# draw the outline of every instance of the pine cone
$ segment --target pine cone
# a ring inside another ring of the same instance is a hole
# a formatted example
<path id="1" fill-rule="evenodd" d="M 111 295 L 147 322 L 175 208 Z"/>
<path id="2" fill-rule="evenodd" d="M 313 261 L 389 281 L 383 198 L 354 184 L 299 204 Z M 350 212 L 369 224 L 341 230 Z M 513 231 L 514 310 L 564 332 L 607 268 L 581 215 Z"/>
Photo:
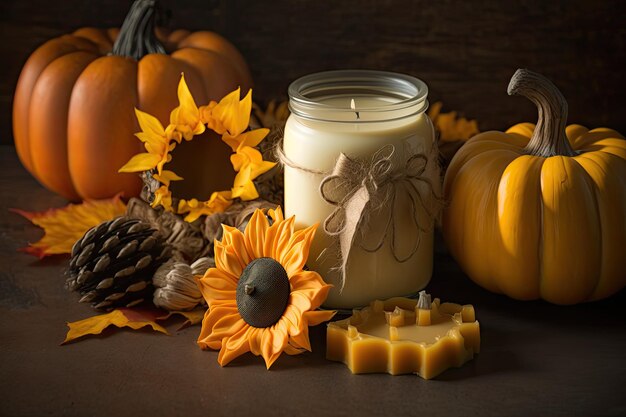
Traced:
<path id="1" fill-rule="evenodd" d="M 90 302 L 94 308 L 107 310 L 123 306 L 130 307 L 152 298 L 153 290 L 152 277 L 157 268 L 168 258 L 169 250 L 158 233 L 146 222 L 122 216 L 92 228 L 79 240 L 73 246 L 66 285 L 70 291 L 78 291 L 82 296 L 79 302 Z"/>

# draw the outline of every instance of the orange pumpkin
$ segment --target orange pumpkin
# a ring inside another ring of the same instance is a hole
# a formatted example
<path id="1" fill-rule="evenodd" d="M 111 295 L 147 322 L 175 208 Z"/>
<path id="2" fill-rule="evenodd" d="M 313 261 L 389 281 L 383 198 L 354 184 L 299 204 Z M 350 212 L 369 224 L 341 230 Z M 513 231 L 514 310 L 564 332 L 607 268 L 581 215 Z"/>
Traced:
<path id="1" fill-rule="evenodd" d="M 219 99 L 239 86 L 245 91 L 251 87 L 251 76 L 245 60 L 234 46 L 221 36 L 207 31 L 191 33 L 186 30 L 167 31 L 154 29 L 154 0 L 135 0 L 121 29 L 104 30 L 84 28 L 46 42 L 33 53 L 24 66 L 16 88 L 13 110 L 13 131 L 17 153 L 25 168 L 47 188 L 71 200 L 108 198 L 122 191 L 126 197 L 137 195 L 141 188 L 141 181 L 136 174 L 118 173 L 118 169 L 142 149 L 142 143 L 132 136 L 139 130 L 133 111 L 135 107 L 154 115 L 166 126 L 169 122 L 169 112 L 178 104 L 176 92 L 180 74 L 184 73 L 193 96 L 201 103 Z"/>

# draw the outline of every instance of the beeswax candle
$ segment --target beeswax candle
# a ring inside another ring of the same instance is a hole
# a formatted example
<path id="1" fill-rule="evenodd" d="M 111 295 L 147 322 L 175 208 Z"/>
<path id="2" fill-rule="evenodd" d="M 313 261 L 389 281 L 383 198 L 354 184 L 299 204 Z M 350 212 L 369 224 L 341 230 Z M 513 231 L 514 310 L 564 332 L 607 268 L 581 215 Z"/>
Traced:
<path id="1" fill-rule="evenodd" d="M 451 367 L 459 367 L 473 358 L 480 348 L 480 331 L 479 324 L 476 320 L 473 306 L 448 303 L 441 304 L 439 298 L 430 303 L 422 303 L 406 298 L 395 298 L 385 301 L 373 301 L 369 307 L 359 311 L 355 310 L 351 318 L 327 324 L 327 359 L 344 362 L 353 373 L 389 373 L 393 375 L 411 373 L 416 373 L 425 379 L 431 379 Z M 420 301 L 426 298 L 426 294 L 420 293 Z"/>

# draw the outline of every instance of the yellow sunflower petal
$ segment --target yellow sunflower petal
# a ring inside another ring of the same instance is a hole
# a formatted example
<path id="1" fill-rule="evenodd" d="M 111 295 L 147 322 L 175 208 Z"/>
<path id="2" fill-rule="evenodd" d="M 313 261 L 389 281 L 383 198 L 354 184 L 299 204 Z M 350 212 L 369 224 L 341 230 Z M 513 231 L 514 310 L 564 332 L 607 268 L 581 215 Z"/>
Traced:
<path id="1" fill-rule="evenodd" d="M 117 172 L 139 172 L 149 170 L 155 168 L 161 159 L 160 155 L 148 153 L 142 153 L 135 155 L 122 167 Z"/>
<path id="2" fill-rule="evenodd" d="M 268 211 L 268 215 L 272 218 L 274 222 L 281 222 L 284 220 L 284 216 L 282 210 L 280 206 L 279 206 L 275 209 L 269 209 Z"/>
<path id="3" fill-rule="evenodd" d="M 246 227 L 244 235 L 245 237 L 245 245 L 249 253 L 255 258 L 260 258 L 265 256 L 264 246 L 266 233 L 269 227 L 269 222 L 263 210 L 256 209 Z"/>
<path id="4" fill-rule="evenodd" d="M 230 156 L 231 163 L 233 167 L 233 169 L 237 172 L 241 171 L 241 170 L 248 161 L 248 159 L 243 155 L 235 153 Z"/>
<path id="5" fill-rule="evenodd" d="M 334 317 L 337 312 L 335 311 L 308 311 L 303 313 L 303 316 L 307 322 L 309 326 L 315 326 L 325 322 L 330 321 Z"/>
<path id="6" fill-rule="evenodd" d="M 318 289 L 327 284 L 323 280 L 320 274 L 315 271 L 307 271 L 301 270 L 293 274 L 289 279 L 292 290 Z"/>
<path id="7" fill-rule="evenodd" d="M 291 344 L 295 347 L 307 350 L 308 351 L 312 351 L 310 343 L 309 336 L 308 326 L 306 324 L 301 327 L 300 331 L 294 334 L 289 334 L 290 338 L 289 339 Z"/>
<path id="8" fill-rule="evenodd" d="M 280 262 L 285 268 L 290 277 L 302 269 L 308 259 L 310 247 L 314 237 L 318 225 L 316 224 L 305 229 L 294 232 L 286 246 L 281 253 Z"/>
<path id="9" fill-rule="evenodd" d="M 183 180 L 183 178 L 179 176 L 175 173 L 172 171 L 168 170 L 164 170 L 159 174 L 154 174 L 153 177 L 163 184 L 167 185 L 169 186 L 171 181 L 176 181 Z"/>
<path id="10" fill-rule="evenodd" d="M 228 254 L 222 255 L 222 252 L 230 251 L 240 266 L 245 267 L 254 257 L 249 253 L 247 251 L 244 234 L 238 229 L 227 225 L 222 225 L 223 236 L 221 241 L 216 241 L 214 245 L 215 258 L 227 259 L 223 257 L 232 256 Z M 235 273 L 235 271 L 231 270 L 232 274 L 238 277 L 240 276 L 241 272 Z"/>
<path id="11" fill-rule="evenodd" d="M 210 303 L 214 300 L 222 300 L 235 299 L 238 280 L 238 276 L 236 277 L 222 269 L 214 268 L 210 268 L 198 281 L 199 288 L 207 302 Z"/>
<path id="12" fill-rule="evenodd" d="M 258 192 L 252 180 L 251 172 L 251 168 L 252 167 L 248 166 L 240 171 L 239 171 L 235 177 L 232 190 L 232 194 L 233 198 L 239 198 L 244 201 L 248 201 L 253 200 L 259 197 Z"/>
<path id="13" fill-rule="evenodd" d="M 231 287 L 228 280 L 221 277 L 216 277 L 209 275 L 205 275 L 201 280 L 202 290 L 201 292 L 206 295 L 207 299 L 212 301 L 217 300 L 230 300 L 236 298 L 236 286 Z"/>
<path id="14" fill-rule="evenodd" d="M 264 329 L 260 328 L 255 328 L 253 326 L 248 334 L 250 352 L 256 356 L 262 355 L 261 354 L 262 338 Z"/>
<path id="15" fill-rule="evenodd" d="M 292 216 L 291 218 L 281 221 L 275 221 L 270 227 L 268 231 L 268 236 L 266 236 L 265 253 L 279 261 L 289 249 L 288 245 L 294 230 L 294 224 L 295 218 Z"/>
<path id="16" fill-rule="evenodd" d="M 202 349 L 219 349 L 221 346 L 221 344 L 217 345 L 213 343 L 213 345 L 209 344 L 208 338 L 212 332 L 212 327 L 204 324 L 209 322 L 210 311 L 211 310 L 207 309 L 204 315 L 200 332 L 197 342 L 198 346 Z"/>
<path id="17" fill-rule="evenodd" d="M 278 358 L 286 346 L 288 340 L 288 336 L 284 328 L 275 326 L 274 328 L 266 328 L 263 333 L 261 343 L 261 352 L 266 364 L 266 368 L 269 369 Z"/>
<path id="18" fill-rule="evenodd" d="M 201 134 L 205 131 L 205 127 L 200 118 L 200 113 L 198 108 L 189 89 L 185 80 L 184 75 L 182 75 L 178 86 L 178 92 L 179 106 L 172 111 L 170 115 L 170 123 L 176 126 L 176 130 L 180 132 L 186 140 L 191 140 L 193 136 Z"/>
<path id="19" fill-rule="evenodd" d="M 135 108 L 135 114 L 137 118 L 140 127 L 142 131 L 151 136 L 159 136 L 157 137 L 165 136 L 165 131 L 160 121 L 155 117 L 147 113 Z"/>
<path id="20" fill-rule="evenodd" d="M 309 289 L 294 291 L 291 292 L 290 297 L 290 303 L 297 307 L 302 312 L 319 308 L 322 303 L 326 300 L 329 291 L 331 287 L 330 285 L 326 285 L 318 289 Z"/>
<path id="21" fill-rule="evenodd" d="M 331 287 L 330 285 L 326 285 L 318 289 L 310 289 L 294 291 L 291 291 L 289 303 L 302 312 L 318 309 L 326 298 Z"/>
<path id="22" fill-rule="evenodd" d="M 200 334 L 197 341 L 198 345 L 202 348 L 220 349 L 222 346 L 222 339 L 231 335 L 246 324 L 241 318 L 235 304 L 232 306 L 216 306 L 212 309 L 207 310 L 204 317 Z"/>
<path id="23" fill-rule="evenodd" d="M 216 105 L 211 109 L 211 118 L 216 120 L 218 125 L 222 125 L 232 138 L 244 132 L 248 128 L 251 108 L 251 89 L 244 99 L 239 102 L 240 92 L 239 88 L 226 96 Z"/>
<path id="24" fill-rule="evenodd" d="M 154 192 L 154 200 L 152 203 L 152 207 L 156 207 L 161 206 L 167 211 L 173 211 L 172 204 L 172 200 L 171 193 L 167 186 L 162 186 Z"/>
<path id="25" fill-rule="evenodd" d="M 240 247 L 236 251 L 233 247 L 224 245 L 217 240 L 214 245 L 216 267 L 220 270 L 227 270 L 233 275 L 239 277 L 247 264 L 242 258 Z M 243 249 L 245 250 L 245 245 Z"/>
<path id="26" fill-rule="evenodd" d="M 285 347 L 284 353 L 291 356 L 296 355 L 298 355 L 303 353 L 307 350 L 300 348 L 298 348 L 292 345 L 290 340 L 286 346 Z"/>
<path id="27" fill-rule="evenodd" d="M 235 152 L 242 147 L 256 147 L 266 137 L 270 130 L 266 128 L 262 128 L 249 131 L 236 136 L 232 136 L 226 132 L 222 136 L 222 140 L 231 147 L 231 149 Z"/>
<path id="28" fill-rule="evenodd" d="M 207 328 L 212 330 L 203 338 L 198 340 L 198 344 L 202 344 L 213 349 L 219 349 L 224 347 L 223 342 L 224 338 L 230 337 L 237 332 L 248 327 L 247 323 L 241 318 L 235 306 L 234 308 L 218 307 L 211 307 L 208 317 L 205 318 L 206 322 L 204 320 L 202 327 Z"/>
<path id="29" fill-rule="evenodd" d="M 247 335 L 251 327 L 246 326 L 230 337 L 224 338 L 221 349 L 218 356 L 218 362 L 221 366 L 225 366 L 237 357 L 249 351 L 250 351 L 249 343 Z"/>

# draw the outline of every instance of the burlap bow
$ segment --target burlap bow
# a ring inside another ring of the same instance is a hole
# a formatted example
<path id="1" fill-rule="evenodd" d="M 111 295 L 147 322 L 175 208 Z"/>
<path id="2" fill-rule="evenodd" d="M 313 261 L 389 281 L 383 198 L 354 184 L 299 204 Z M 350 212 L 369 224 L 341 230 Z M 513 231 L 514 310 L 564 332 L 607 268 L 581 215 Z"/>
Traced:
<path id="1" fill-rule="evenodd" d="M 392 145 L 386 145 L 375 153 L 370 161 L 351 159 L 342 153 L 338 159 L 331 175 L 324 178 L 320 185 L 320 192 L 323 199 L 337 208 L 326 218 L 323 225 L 326 233 L 337 238 L 340 266 L 342 289 L 345 283 L 346 266 L 352 249 L 357 244 L 366 251 L 375 252 L 382 248 L 389 234 L 391 251 L 397 262 L 405 262 L 415 254 L 420 244 L 421 233 L 431 230 L 440 199 L 435 193 L 431 180 L 424 175 L 428 162 L 428 156 L 420 153 L 414 154 L 408 158 L 403 167 L 393 170 L 392 159 L 395 149 Z M 419 182 L 425 184 L 429 195 L 424 195 L 418 186 Z M 420 211 L 427 219 L 421 219 Z M 418 202 L 422 209 L 418 211 Z"/>

